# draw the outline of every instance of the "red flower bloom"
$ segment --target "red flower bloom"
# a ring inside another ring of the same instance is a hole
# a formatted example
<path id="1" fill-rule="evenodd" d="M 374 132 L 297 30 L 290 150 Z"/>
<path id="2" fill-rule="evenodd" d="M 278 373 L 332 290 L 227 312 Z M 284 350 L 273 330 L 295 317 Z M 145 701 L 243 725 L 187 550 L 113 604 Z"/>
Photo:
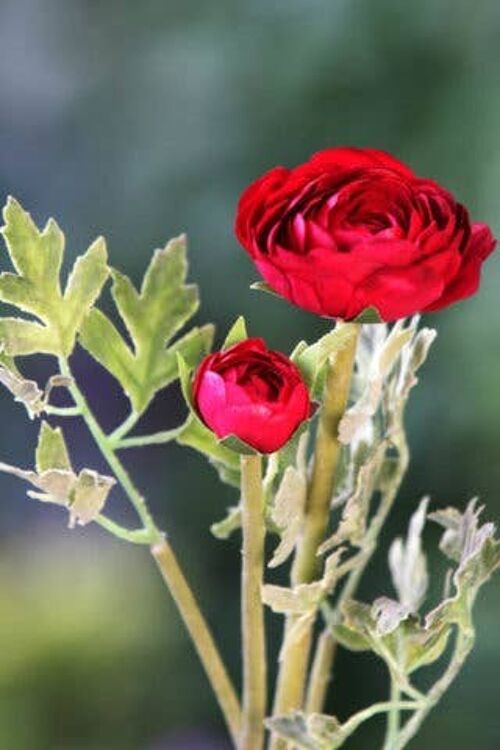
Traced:
<path id="1" fill-rule="evenodd" d="M 281 167 L 274 168 L 248 187 L 239 200 L 235 229 L 237 236 L 272 289 L 302 308 L 325 316 L 353 320 L 368 307 L 375 307 L 386 322 L 415 313 L 437 310 L 474 293 L 478 288 L 482 263 L 497 244 L 487 225 L 470 222 L 467 210 L 435 182 L 417 177 L 409 168 L 388 154 L 372 149 L 338 148 L 316 153 L 308 162 L 291 170 Z"/>
<path id="2" fill-rule="evenodd" d="M 270 453 L 279 449 L 288 441 L 299 425 L 310 416 L 311 406 L 307 388 L 297 367 L 284 354 L 268 350 L 263 340 L 259 338 L 250 338 L 234 345 L 224 351 L 214 353 L 206 357 L 197 370 L 193 384 L 193 398 L 195 407 L 205 424 L 220 438 L 234 435 L 261 453 Z"/>

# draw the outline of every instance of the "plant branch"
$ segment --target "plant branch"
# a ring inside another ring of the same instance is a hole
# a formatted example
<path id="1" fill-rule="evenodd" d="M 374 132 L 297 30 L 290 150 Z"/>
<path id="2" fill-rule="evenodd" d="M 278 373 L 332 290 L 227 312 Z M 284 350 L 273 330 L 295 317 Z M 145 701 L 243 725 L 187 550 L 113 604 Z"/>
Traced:
<path id="1" fill-rule="evenodd" d="M 267 705 L 267 670 L 262 591 L 264 564 L 265 525 L 264 512 L 264 496 L 262 482 L 262 459 L 259 455 L 241 456 L 242 524 L 243 539 L 242 558 L 242 631 L 243 653 L 243 718 L 240 750 L 262 750 L 264 739 L 264 721 Z"/>
<path id="2" fill-rule="evenodd" d="M 126 470 L 116 455 L 111 436 L 105 434 L 95 418 L 84 396 L 71 373 L 67 359 L 61 358 L 59 364 L 61 373 L 72 380 L 68 388 L 80 413 L 102 454 L 136 511 L 143 525 L 143 529 L 128 531 L 105 516 L 101 515 L 95 521 L 118 537 L 130 541 L 149 544 L 154 558 L 165 582 L 177 606 L 201 661 L 223 714 L 235 747 L 239 736 L 241 723 L 241 714 L 239 703 L 207 623 L 186 580 L 171 548 L 164 535 L 157 527 L 148 509 L 144 499 L 131 480 Z M 133 421 L 131 416 L 128 421 L 130 427 Z"/>
<path id="3" fill-rule="evenodd" d="M 351 335 L 344 347 L 330 364 L 316 439 L 312 475 L 308 493 L 303 531 L 292 569 L 292 586 L 310 582 L 317 578 L 319 561 L 317 551 L 325 536 L 328 524 L 335 475 L 341 450 L 338 434 L 339 423 L 346 409 L 350 390 L 360 326 L 352 323 L 342 323 L 350 327 Z M 313 623 L 303 631 L 300 638 L 290 638 L 295 618 L 291 616 L 286 619 L 280 671 L 278 678 L 274 708 L 274 714 L 283 714 L 300 708 L 302 704 L 309 657 Z M 275 736 L 271 744 L 272 750 L 283 750 L 287 744 L 284 740 Z"/>
<path id="4" fill-rule="evenodd" d="M 433 709 L 458 675 L 473 647 L 474 643 L 474 635 L 466 634 L 460 629 L 456 638 L 455 647 L 452 658 L 446 670 L 442 676 L 433 686 L 428 693 L 424 704 L 408 721 L 404 726 L 401 731 L 397 742 L 394 746 L 394 750 L 402 750 L 418 732 L 423 722 L 432 709 Z"/>
<path id="5" fill-rule="evenodd" d="M 353 597 L 364 572 L 376 549 L 378 538 L 392 507 L 407 469 L 409 460 L 408 448 L 402 432 L 397 437 L 397 445 L 399 454 L 397 470 L 391 480 L 382 490 L 382 496 L 376 513 L 372 520 L 364 540 L 362 549 L 356 556 L 357 564 L 350 574 L 345 583 L 335 607 L 334 613 L 329 620 L 339 620 L 344 603 Z M 308 706 L 310 711 L 319 712 L 323 709 L 329 682 L 329 676 L 333 669 L 336 650 L 333 646 L 334 638 L 328 628 L 320 637 L 321 648 L 317 649 L 313 663 L 310 682 L 308 690 Z"/>
<path id="6" fill-rule="evenodd" d="M 235 748 L 239 747 L 239 739 L 241 728 L 241 713 L 238 699 L 207 624 L 198 606 L 192 591 L 184 576 L 169 542 L 164 538 L 150 549 L 162 576 L 175 602 L 204 668 L 223 714 Z"/>
<path id="7" fill-rule="evenodd" d="M 119 450 L 123 449 L 153 445 L 163 444 L 171 442 L 177 438 L 184 426 L 183 424 L 180 427 L 171 429 L 148 435 L 127 437 L 118 440 L 114 439 L 112 441 L 114 448 Z"/>

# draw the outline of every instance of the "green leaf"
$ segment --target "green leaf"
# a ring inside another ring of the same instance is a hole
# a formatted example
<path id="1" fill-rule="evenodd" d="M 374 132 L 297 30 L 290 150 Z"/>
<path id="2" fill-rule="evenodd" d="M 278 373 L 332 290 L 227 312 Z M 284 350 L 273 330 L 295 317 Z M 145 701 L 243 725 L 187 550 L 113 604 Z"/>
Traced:
<path id="1" fill-rule="evenodd" d="M 243 316 L 239 316 L 229 331 L 222 347 L 222 350 L 225 350 L 234 345 L 248 338 L 248 335 L 245 320 Z"/>
<path id="2" fill-rule="evenodd" d="M 39 474 L 50 469 L 71 470 L 71 464 L 65 441 L 62 432 L 60 428 L 52 428 L 46 421 L 42 421 L 41 425 L 36 453 L 36 469 Z"/>
<path id="3" fill-rule="evenodd" d="M 254 449 L 254 448 L 243 441 L 235 435 L 228 435 L 228 436 L 220 440 L 220 444 L 238 454 L 243 455 L 255 455 L 259 452 Z"/>
<path id="4" fill-rule="evenodd" d="M 334 329 L 322 337 L 316 342 L 310 346 L 303 342 L 299 342 L 291 356 L 291 358 L 300 370 L 307 385 L 313 395 L 315 394 L 317 382 L 321 372 L 330 358 L 334 356 L 347 345 L 356 334 L 356 326 L 352 324 L 337 324 Z"/>
<path id="5" fill-rule="evenodd" d="M 377 308 L 373 306 L 365 308 L 353 321 L 360 324 L 376 324 L 384 322 Z"/>
<path id="6" fill-rule="evenodd" d="M 239 455 L 232 450 L 224 446 L 216 437 L 201 421 L 193 412 L 183 429 L 176 439 L 179 444 L 188 446 L 205 455 L 214 466 L 219 473 L 222 479 L 229 484 L 239 486 Z"/>
<path id="7" fill-rule="evenodd" d="M 192 367 L 210 350 L 213 337 L 213 327 L 209 325 L 193 329 L 172 344 L 171 340 L 185 325 L 198 309 L 199 301 L 197 287 L 185 283 L 187 274 L 186 243 L 184 235 L 170 241 L 164 249 L 156 251 L 145 274 L 140 291 L 137 291 L 128 277 L 116 270 L 112 271 L 113 282 L 112 295 L 117 309 L 128 331 L 132 345 L 125 341 L 112 322 L 100 311 L 92 310 L 85 320 L 80 337 L 81 343 L 120 383 L 130 400 L 135 411 L 140 413 L 145 410 L 157 392 L 177 378 L 177 354 L 181 354 Z"/>
<path id="8" fill-rule="evenodd" d="M 34 322 L 16 318 L 0 318 L 0 337 L 5 352 L 10 355 L 27 355 L 39 352 L 68 357 L 74 347 L 76 336 L 85 317 L 99 295 L 109 273 L 105 243 L 102 238 L 97 239 L 84 255 L 78 258 L 69 276 L 65 292 L 61 291 L 60 274 L 64 251 L 64 235 L 54 220 L 50 219 L 42 231 L 38 229 L 27 212 L 13 198 L 9 198 L 3 212 L 5 226 L 1 229 L 16 273 L 1 273 L 0 278 L 0 300 L 16 307 L 23 312 L 34 316 Z"/>

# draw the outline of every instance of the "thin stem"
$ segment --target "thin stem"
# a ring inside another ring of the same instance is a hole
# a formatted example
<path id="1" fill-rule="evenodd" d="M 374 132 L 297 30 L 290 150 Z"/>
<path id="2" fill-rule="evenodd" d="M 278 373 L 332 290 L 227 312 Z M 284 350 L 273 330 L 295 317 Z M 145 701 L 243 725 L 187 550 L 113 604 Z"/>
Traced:
<path id="1" fill-rule="evenodd" d="M 64 417 L 69 417 L 80 416 L 81 412 L 78 406 L 62 407 L 47 404 L 44 409 L 45 413 L 49 415 L 59 416 Z"/>
<path id="2" fill-rule="evenodd" d="M 390 700 L 393 705 L 392 706 L 388 713 L 386 735 L 384 745 L 384 750 L 396 750 L 399 733 L 400 723 L 400 710 L 398 704 L 400 700 L 400 690 L 391 674 L 391 683 Z"/>
<path id="3" fill-rule="evenodd" d="M 119 440 L 112 440 L 112 443 L 115 449 L 123 449 L 168 443 L 176 439 L 184 426 L 182 425 L 181 427 L 163 431 L 154 434 L 139 436 L 126 437 Z"/>
<path id="4" fill-rule="evenodd" d="M 330 667 L 333 663 L 337 644 L 328 630 L 324 630 L 319 636 L 307 691 L 306 702 L 306 713 L 318 713 L 322 710 L 326 694 L 333 675 Z"/>
<path id="5" fill-rule="evenodd" d="M 113 444 L 120 442 L 122 438 L 128 434 L 133 428 L 139 420 L 141 416 L 141 414 L 133 410 L 132 410 L 128 416 L 108 437 L 109 441 Z"/>
<path id="6" fill-rule="evenodd" d="M 446 670 L 442 676 L 434 685 L 428 693 L 424 704 L 408 721 L 401 730 L 398 740 L 395 746 L 395 750 L 402 750 L 418 732 L 423 722 L 432 709 L 433 709 L 458 675 L 473 647 L 474 643 L 474 636 L 471 634 L 464 634 L 462 630 L 459 630 L 456 640 L 454 652 L 451 660 Z"/>
<path id="7" fill-rule="evenodd" d="M 180 568 L 175 555 L 167 539 L 163 539 L 152 547 L 151 551 L 163 578 L 175 602 L 204 668 L 223 714 L 235 748 L 237 748 L 241 729 L 241 714 L 239 702 L 208 626 L 198 606 L 194 596 Z"/>
<path id="8" fill-rule="evenodd" d="M 363 547 L 357 556 L 357 564 L 347 579 L 336 605 L 333 619 L 339 619 L 344 603 L 353 597 L 365 570 L 377 546 L 378 538 L 392 507 L 402 481 L 406 472 L 409 460 L 408 449 L 403 435 L 398 435 L 398 441 L 399 461 L 397 471 L 388 485 L 383 489 L 380 504 L 369 528 L 363 543 Z M 320 639 L 326 640 L 322 648 L 317 650 L 313 664 L 308 692 L 310 696 L 314 696 L 314 702 L 310 702 L 309 707 L 311 711 L 321 712 L 325 702 L 328 683 L 327 676 L 332 673 L 336 650 L 332 646 L 334 640 L 329 630 L 325 630 Z M 386 445 L 381 447 L 385 451 Z"/>
<path id="9" fill-rule="evenodd" d="M 76 405 L 80 409 L 81 415 L 107 463 L 115 475 L 135 509 L 146 530 L 159 539 L 159 533 L 149 512 L 144 499 L 132 482 L 126 470 L 116 455 L 108 438 L 96 420 L 83 394 L 76 383 L 66 359 L 61 358 L 59 362 L 61 374 L 72 379 L 68 389 Z"/>
<path id="10" fill-rule="evenodd" d="M 146 529 L 128 529 L 118 524 L 108 517 L 100 513 L 94 520 L 95 522 L 116 537 L 134 544 L 144 544 L 148 545 L 152 543 L 151 535 Z"/>
<path id="11" fill-rule="evenodd" d="M 342 323 L 350 328 L 351 336 L 331 364 L 327 378 L 324 400 L 317 433 L 311 481 L 309 487 L 303 531 L 292 569 L 292 584 L 297 585 L 310 582 L 317 577 L 319 561 L 317 551 L 325 536 L 328 524 L 335 476 L 341 450 L 338 432 L 340 421 L 346 409 L 351 385 L 360 326 L 352 323 Z M 274 708 L 274 714 L 283 714 L 300 708 L 302 704 L 311 643 L 313 623 L 304 630 L 300 638 L 290 638 L 295 619 L 292 615 L 286 620 L 280 672 L 278 678 Z M 271 744 L 272 750 L 284 750 L 286 742 L 274 735 Z"/>
<path id="12" fill-rule="evenodd" d="M 240 750 L 262 750 L 264 739 L 264 721 L 267 704 L 267 668 L 262 591 L 264 564 L 265 525 L 264 518 L 264 496 L 262 482 L 262 459 L 259 455 L 241 456 L 242 524 L 243 539 L 242 558 L 242 632 L 243 654 L 243 717 Z"/>
<path id="13" fill-rule="evenodd" d="M 72 379 L 69 390 L 88 428 L 101 452 L 136 511 L 143 524 L 143 530 L 125 530 L 110 519 L 101 515 L 96 519 L 99 524 L 121 538 L 137 542 L 143 538 L 151 545 L 151 552 L 173 597 L 197 651 L 227 724 L 236 748 L 241 724 L 241 713 L 237 697 L 228 676 L 208 626 L 170 546 L 154 522 L 143 498 L 131 480 L 127 472 L 115 453 L 109 437 L 105 434 L 93 415 L 87 402 L 71 373 L 67 359 L 60 358 L 60 373 Z M 129 417 L 129 425 L 133 421 Z"/>

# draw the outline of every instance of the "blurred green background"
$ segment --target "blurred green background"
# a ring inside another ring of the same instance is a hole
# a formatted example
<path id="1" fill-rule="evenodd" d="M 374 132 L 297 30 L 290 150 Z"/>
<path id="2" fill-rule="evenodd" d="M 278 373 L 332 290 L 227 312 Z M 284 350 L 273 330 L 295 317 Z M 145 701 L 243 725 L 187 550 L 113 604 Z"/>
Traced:
<path id="1" fill-rule="evenodd" d="M 181 230 L 189 233 L 192 271 L 202 290 L 201 320 L 215 320 L 220 335 L 239 312 L 246 314 L 252 333 L 265 334 L 271 344 L 289 352 L 298 339 L 324 333 L 326 323 L 247 288 L 256 275 L 231 233 L 235 203 L 243 186 L 270 165 L 299 163 L 316 149 L 339 144 L 371 145 L 392 151 L 422 174 L 439 179 L 499 234 L 500 144 L 500 5 L 497 0 L 421 0 L 412 4 L 390 0 L 144 0 L 137 2 L 110 0 L 0 0 L 0 183 L 3 195 L 14 193 L 40 222 L 54 214 L 67 232 L 70 259 L 101 232 L 109 240 L 111 260 L 138 281 L 153 249 Z M 0 476 L 0 748 L 26 750 L 226 750 L 223 728 L 200 667 L 146 552 L 120 544 L 95 528 L 67 531 L 63 513 L 26 500 L 21 482 Z M 439 336 L 411 405 L 408 423 L 413 462 L 385 541 L 404 527 L 417 499 L 426 491 L 439 503 L 463 503 L 476 492 L 487 502 L 490 516 L 498 518 L 500 418 L 500 323 L 497 312 L 500 265 L 494 256 L 486 267 L 480 295 L 427 321 L 438 326 Z M 172 446 L 127 454 L 128 466 L 150 500 L 159 523 L 167 528 L 219 638 L 232 672 L 238 675 L 238 542 L 217 543 L 206 529 L 235 498 L 196 454 Z M 497 688 L 500 659 L 498 587 L 490 584 L 477 609 L 479 643 L 461 678 L 411 747 L 494 750 L 500 746 Z M 341 654 L 329 706 L 341 715 L 386 694 L 385 673 L 378 661 Z M 0 458 L 29 466 L 38 427 L 1 392 Z M 126 412 L 125 400 L 96 364 L 80 352 L 75 363 L 104 426 L 115 425 Z M 183 411 L 176 389 L 156 399 L 144 428 L 158 429 L 179 423 Z M 104 468 L 85 432 L 71 423 L 68 436 L 77 464 Z M 382 553 L 364 584 L 364 592 L 390 594 Z M 366 750 L 377 746 L 382 726 L 374 721 L 347 746 Z M 27 373 L 44 380 L 51 362 L 28 362 Z M 118 492 L 112 507 L 122 514 Z M 274 647 L 281 623 L 274 622 Z"/>

